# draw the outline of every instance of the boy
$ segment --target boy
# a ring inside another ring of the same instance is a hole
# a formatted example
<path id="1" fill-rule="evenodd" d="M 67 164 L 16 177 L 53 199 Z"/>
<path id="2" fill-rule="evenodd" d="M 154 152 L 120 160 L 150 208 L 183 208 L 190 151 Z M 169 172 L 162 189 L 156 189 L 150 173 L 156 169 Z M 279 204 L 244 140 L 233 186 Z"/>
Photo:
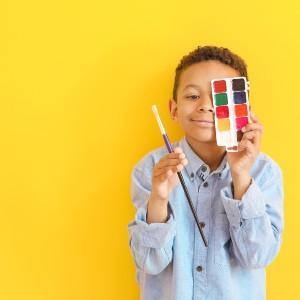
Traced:
<path id="1" fill-rule="evenodd" d="M 181 126 L 185 135 L 180 141 L 173 144 L 175 151 L 169 154 L 165 147 L 154 150 L 141 159 L 132 172 L 132 194 L 133 202 L 137 210 L 135 220 L 129 224 L 130 246 L 137 270 L 137 278 L 141 288 L 141 298 L 145 300 L 241 300 L 256 300 L 265 299 L 265 268 L 275 257 L 280 249 L 283 226 L 283 191 L 281 171 L 277 164 L 266 155 L 259 152 L 263 127 L 252 112 L 251 122 L 242 129 L 243 136 L 238 146 L 239 152 L 226 152 L 225 148 L 217 146 L 214 125 L 214 115 L 210 84 L 211 79 L 241 76 L 247 77 L 247 69 L 244 61 L 238 56 L 225 48 L 207 46 L 199 47 L 189 54 L 183 57 L 176 70 L 173 97 L 169 102 L 170 113 L 173 120 Z M 181 171 L 194 204 L 205 235 L 208 241 L 208 248 L 204 245 L 177 176 L 177 171 Z"/>

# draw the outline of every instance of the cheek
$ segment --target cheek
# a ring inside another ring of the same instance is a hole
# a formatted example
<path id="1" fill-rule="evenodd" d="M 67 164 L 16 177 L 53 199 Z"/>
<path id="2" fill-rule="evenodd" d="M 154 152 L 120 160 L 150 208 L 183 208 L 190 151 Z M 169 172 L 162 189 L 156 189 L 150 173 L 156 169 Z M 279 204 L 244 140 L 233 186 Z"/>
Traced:
<path id="1" fill-rule="evenodd" d="M 178 108 L 178 116 L 179 120 L 183 121 L 187 119 L 190 119 L 192 116 L 193 110 L 194 112 L 194 106 L 192 105 L 184 105 L 186 106 L 182 106 Z"/>

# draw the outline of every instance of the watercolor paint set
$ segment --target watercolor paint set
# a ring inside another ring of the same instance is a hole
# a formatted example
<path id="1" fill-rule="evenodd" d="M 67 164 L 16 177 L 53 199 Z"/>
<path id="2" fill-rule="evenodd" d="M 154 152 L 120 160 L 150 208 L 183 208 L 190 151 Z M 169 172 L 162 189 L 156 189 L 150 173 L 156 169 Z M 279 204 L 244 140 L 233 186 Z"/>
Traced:
<path id="1" fill-rule="evenodd" d="M 234 77 L 228 78 L 215 79 L 211 81 L 212 95 L 214 109 L 217 146 L 225 146 L 227 151 L 232 152 L 236 152 L 238 143 L 242 136 L 241 128 L 250 123 L 249 99 L 248 97 L 249 83 L 245 77 Z"/>

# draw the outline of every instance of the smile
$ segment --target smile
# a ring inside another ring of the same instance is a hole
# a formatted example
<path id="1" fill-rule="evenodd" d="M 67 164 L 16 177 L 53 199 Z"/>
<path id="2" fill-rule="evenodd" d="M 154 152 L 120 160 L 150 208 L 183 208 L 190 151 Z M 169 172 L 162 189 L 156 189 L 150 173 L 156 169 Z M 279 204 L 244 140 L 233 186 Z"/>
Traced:
<path id="1" fill-rule="evenodd" d="M 196 125 L 202 127 L 210 127 L 208 128 L 214 127 L 214 121 L 206 120 L 192 120 L 194 119 L 190 120 Z"/>

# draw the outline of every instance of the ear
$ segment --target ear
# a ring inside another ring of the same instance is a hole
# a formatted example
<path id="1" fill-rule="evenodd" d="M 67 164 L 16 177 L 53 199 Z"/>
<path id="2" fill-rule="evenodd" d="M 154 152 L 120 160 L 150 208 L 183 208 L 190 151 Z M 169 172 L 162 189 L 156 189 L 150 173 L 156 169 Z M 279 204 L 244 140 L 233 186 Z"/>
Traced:
<path id="1" fill-rule="evenodd" d="M 169 108 L 171 119 L 175 121 L 175 123 L 178 119 L 178 112 L 177 103 L 172 97 L 169 101 Z"/>

